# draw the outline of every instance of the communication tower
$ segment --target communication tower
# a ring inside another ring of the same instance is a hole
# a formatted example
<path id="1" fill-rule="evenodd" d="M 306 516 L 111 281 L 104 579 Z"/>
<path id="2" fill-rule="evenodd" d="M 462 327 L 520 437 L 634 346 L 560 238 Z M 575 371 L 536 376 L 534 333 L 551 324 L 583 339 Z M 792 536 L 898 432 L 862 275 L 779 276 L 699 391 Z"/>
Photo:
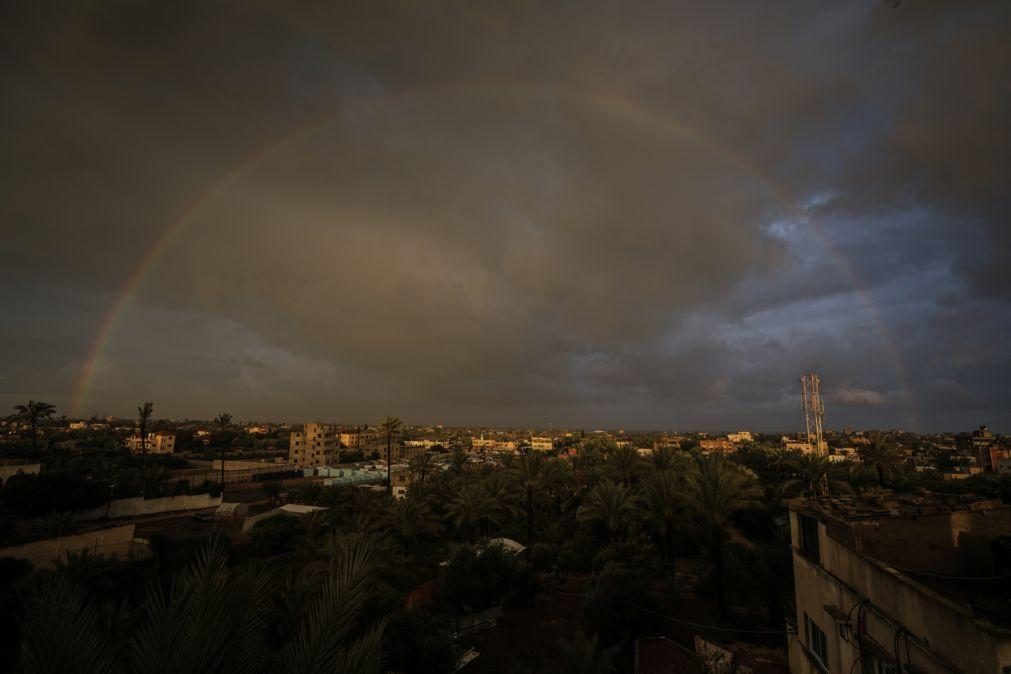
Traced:
<path id="1" fill-rule="evenodd" d="M 824 442 L 823 435 L 824 405 L 820 396 L 820 377 L 815 373 L 808 373 L 799 378 L 802 385 L 802 401 L 805 421 L 807 441 L 814 453 L 821 455 L 827 453 L 827 447 Z"/>

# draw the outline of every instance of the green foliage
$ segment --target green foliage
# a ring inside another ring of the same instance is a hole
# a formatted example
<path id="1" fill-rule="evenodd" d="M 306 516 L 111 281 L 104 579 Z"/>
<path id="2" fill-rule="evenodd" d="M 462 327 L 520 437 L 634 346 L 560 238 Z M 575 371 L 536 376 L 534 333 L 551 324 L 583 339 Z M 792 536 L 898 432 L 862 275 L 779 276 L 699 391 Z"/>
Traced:
<path id="1" fill-rule="evenodd" d="M 485 488 L 479 483 L 469 483 L 462 487 L 455 497 L 447 507 L 447 513 L 452 523 L 464 538 L 473 543 L 477 536 L 489 525 L 496 526 L 501 524 L 502 520 L 496 504 Z"/>
<path id="2" fill-rule="evenodd" d="M 250 533 L 253 545 L 259 554 L 275 554 L 292 549 L 296 538 L 301 535 L 305 534 L 305 529 L 299 518 L 283 514 L 279 514 L 256 522 Z"/>
<path id="3" fill-rule="evenodd" d="M 100 592 L 89 591 L 75 574 L 62 570 L 41 576 L 25 590 L 20 671 L 30 674 L 73 672 L 127 672 L 233 674 L 280 672 L 297 674 L 336 671 L 358 674 L 377 674 L 380 670 L 380 643 L 386 620 L 363 621 L 362 609 L 372 592 L 374 549 L 366 540 L 354 539 L 337 546 L 324 571 L 310 580 L 299 581 L 298 612 L 277 611 L 290 598 L 262 567 L 231 568 L 228 564 L 227 543 L 217 540 L 204 547 L 170 585 L 153 584 L 140 602 L 133 606 L 109 603 Z M 278 622 L 286 617 L 290 620 L 283 628 Z"/>
<path id="4" fill-rule="evenodd" d="M 452 642 L 448 636 L 448 629 L 430 616 L 417 611 L 399 610 L 391 616 L 386 629 L 384 641 L 384 650 L 389 670 L 406 674 L 435 674 L 453 672 L 456 664 Z"/>
<path id="5" fill-rule="evenodd" d="M 655 609 L 654 600 L 647 586 L 646 578 L 638 571 L 630 568 L 614 565 L 607 565 L 596 577 L 588 594 L 584 608 L 584 615 L 588 624 L 597 634 L 602 635 L 608 644 L 620 644 L 630 637 L 652 632 L 653 621 L 649 613 L 638 608 Z"/>
<path id="6" fill-rule="evenodd" d="M 514 555 L 496 546 L 479 549 L 473 546 L 459 546 L 454 550 L 443 571 L 439 589 L 440 600 L 447 606 L 460 613 L 478 611 L 499 605 L 515 591 L 525 588 L 528 581 L 524 577 L 526 571 Z"/>
<path id="7" fill-rule="evenodd" d="M 13 476 L 4 484 L 0 494 L 4 507 L 23 517 L 43 516 L 56 512 L 65 512 L 93 508 L 105 503 L 109 494 L 108 484 L 63 472 L 44 472 L 36 475 L 22 474 Z"/>
<path id="8" fill-rule="evenodd" d="M 606 480 L 596 485 L 591 491 L 578 513 L 578 518 L 580 522 L 599 524 L 607 534 L 609 538 L 617 535 L 627 527 L 632 516 L 635 511 L 636 498 L 632 492 L 622 484 Z"/>
<path id="9" fill-rule="evenodd" d="M 557 656 L 555 672 L 559 674 L 610 674 L 616 671 L 615 658 L 620 648 L 620 644 L 609 648 L 602 648 L 596 635 L 589 639 L 581 632 L 577 632 L 571 640 L 562 639 L 557 644 Z"/>
<path id="10" fill-rule="evenodd" d="M 887 477 L 892 475 L 903 461 L 901 453 L 889 437 L 881 433 L 874 433 L 871 437 L 869 444 L 861 447 L 858 451 L 863 462 L 875 469 L 877 473 L 879 486 L 883 486 Z"/>
<path id="11" fill-rule="evenodd" d="M 26 404 L 14 406 L 15 412 L 14 418 L 23 423 L 28 424 L 31 435 L 31 448 L 33 453 L 38 452 L 38 428 L 41 422 L 54 416 L 56 407 L 49 403 L 40 401 L 29 400 Z"/>

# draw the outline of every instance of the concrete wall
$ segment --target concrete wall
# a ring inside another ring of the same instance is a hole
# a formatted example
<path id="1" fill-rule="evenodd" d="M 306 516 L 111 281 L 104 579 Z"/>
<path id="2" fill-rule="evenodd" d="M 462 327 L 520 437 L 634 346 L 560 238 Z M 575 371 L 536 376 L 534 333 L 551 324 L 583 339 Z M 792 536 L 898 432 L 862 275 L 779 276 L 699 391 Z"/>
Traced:
<path id="1" fill-rule="evenodd" d="M 169 512 L 202 509 L 220 506 L 222 499 L 221 495 L 213 497 L 208 494 L 183 495 L 146 500 L 140 497 L 113 500 L 108 508 L 108 515 L 109 519 L 157 514 Z M 101 519 L 106 516 L 107 507 L 103 505 L 93 509 L 75 512 L 72 517 L 76 521 L 88 521 Z"/>
<path id="2" fill-rule="evenodd" d="M 1000 673 L 1002 667 L 1011 665 L 1011 632 L 974 618 L 969 610 L 950 601 L 877 561 L 863 557 L 828 534 L 825 524 L 819 523 L 821 563 L 816 563 L 797 547 L 798 535 L 796 513 L 791 513 L 791 527 L 794 544 L 794 565 L 799 635 L 791 643 L 790 655 L 791 673 L 796 674 L 821 673 L 805 653 L 804 615 L 805 611 L 826 634 L 828 643 L 828 671 L 832 674 L 847 674 L 860 670 L 854 665 L 859 655 L 855 634 L 847 641 L 841 637 L 837 621 L 824 609 L 828 604 L 848 613 L 862 598 L 869 598 L 872 606 L 865 613 L 867 634 L 892 652 L 896 630 L 903 625 L 912 632 L 910 651 L 913 663 L 926 672 L 952 672 L 926 653 L 930 652 L 954 666 L 956 671 Z M 853 611 L 852 629 L 855 633 L 857 612 Z"/>
<path id="3" fill-rule="evenodd" d="M 134 539 L 135 524 L 130 524 L 114 527 L 106 528 L 90 532 L 29 543 L 0 549 L 0 557 L 14 557 L 28 560 L 37 568 L 49 567 L 56 559 L 64 558 L 68 552 L 79 552 L 87 550 L 95 554 L 110 556 L 125 560 L 133 558 L 136 545 Z"/>
<path id="4" fill-rule="evenodd" d="M 242 484 L 255 482 L 255 476 L 298 469 L 297 467 L 283 462 L 279 463 L 248 461 L 226 461 L 224 479 L 226 484 Z M 213 468 L 202 468 L 172 471 L 173 481 L 188 480 L 191 485 L 198 485 L 207 480 L 214 482 L 220 482 L 221 478 L 219 459 L 212 462 L 191 461 L 193 465 L 211 466 Z"/>

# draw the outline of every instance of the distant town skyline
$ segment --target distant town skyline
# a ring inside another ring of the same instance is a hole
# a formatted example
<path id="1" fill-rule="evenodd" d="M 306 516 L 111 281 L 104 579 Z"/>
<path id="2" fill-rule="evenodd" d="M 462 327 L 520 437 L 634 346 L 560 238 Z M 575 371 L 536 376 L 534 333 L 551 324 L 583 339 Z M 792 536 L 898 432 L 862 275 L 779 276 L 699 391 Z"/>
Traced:
<path id="1" fill-rule="evenodd" d="M 783 431 L 801 428 L 799 376 L 817 370 L 824 383 L 827 428 L 900 428 L 922 432 L 1011 427 L 1011 103 L 1009 3 L 891 3 L 869 0 L 828 6 L 799 3 L 630 3 L 423 3 L 407 11 L 398 3 L 321 3 L 282 8 L 274 3 L 6 3 L 0 11 L 4 98 L 0 171 L 0 307 L 0 409 L 44 399 L 69 416 L 130 415 L 140 401 L 156 401 L 156 414 L 182 419 L 224 410 L 251 419 L 439 419 L 448 425 L 608 427 Z"/>

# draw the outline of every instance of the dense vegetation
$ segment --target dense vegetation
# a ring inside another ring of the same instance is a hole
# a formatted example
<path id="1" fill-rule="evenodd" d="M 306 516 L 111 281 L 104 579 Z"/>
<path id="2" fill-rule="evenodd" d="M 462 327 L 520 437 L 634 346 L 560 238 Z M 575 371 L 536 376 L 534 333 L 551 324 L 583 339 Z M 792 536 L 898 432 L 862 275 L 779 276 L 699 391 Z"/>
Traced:
<path id="1" fill-rule="evenodd" d="M 688 641 L 682 620 L 690 620 L 703 635 L 755 640 L 785 646 L 785 617 L 793 615 L 791 567 L 783 499 L 881 489 L 971 491 L 1009 498 L 1008 477 L 948 481 L 912 471 L 887 437 L 878 436 L 862 450 L 862 463 L 833 463 L 824 457 L 785 453 L 754 445 L 727 456 L 659 448 L 647 454 L 599 440 L 584 440 L 573 457 L 528 452 L 478 462 L 461 450 L 423 453 L 411 460 L 412 483 L 405 498 L 393 499 L 387 492 L 309 483 L 290 494 L 293 501 L 327 508 L 297 519 L 279 515 L 256 523 L 246 544 L 217 538 L 183 544 L 157 539 L 152 563 L 129 565 L 86 555 L 70 557 L 52 570 L 34 572 L 7 560 L 0 597 L 8 648 L 24 672 L 119 671 L 213 672 L 320 671 L 452 672 L 462 644 L 450 638 L 473 616 L 489 609 L 530 610 L 547 596 L 578 597 L 577 627 L 545 651 L 518 647 L 498 671 L 611 672 L 638 636 L 661 634 Z M 107 497 L 105 463 L 132 492 L 140 489 L 151 463 L 120 452 L 100 452 L 65 458 L 40 475 L 12 478 L 0 493 L 9 517 L 48 515 L 100 503 Z M 508 538 L 527 546 L 519 555 L 493 541 Z M 263 496 L 276 499 L 281 485 L 267 482 Z M 148 473 L 149 490 L 165 483 Z"/>

